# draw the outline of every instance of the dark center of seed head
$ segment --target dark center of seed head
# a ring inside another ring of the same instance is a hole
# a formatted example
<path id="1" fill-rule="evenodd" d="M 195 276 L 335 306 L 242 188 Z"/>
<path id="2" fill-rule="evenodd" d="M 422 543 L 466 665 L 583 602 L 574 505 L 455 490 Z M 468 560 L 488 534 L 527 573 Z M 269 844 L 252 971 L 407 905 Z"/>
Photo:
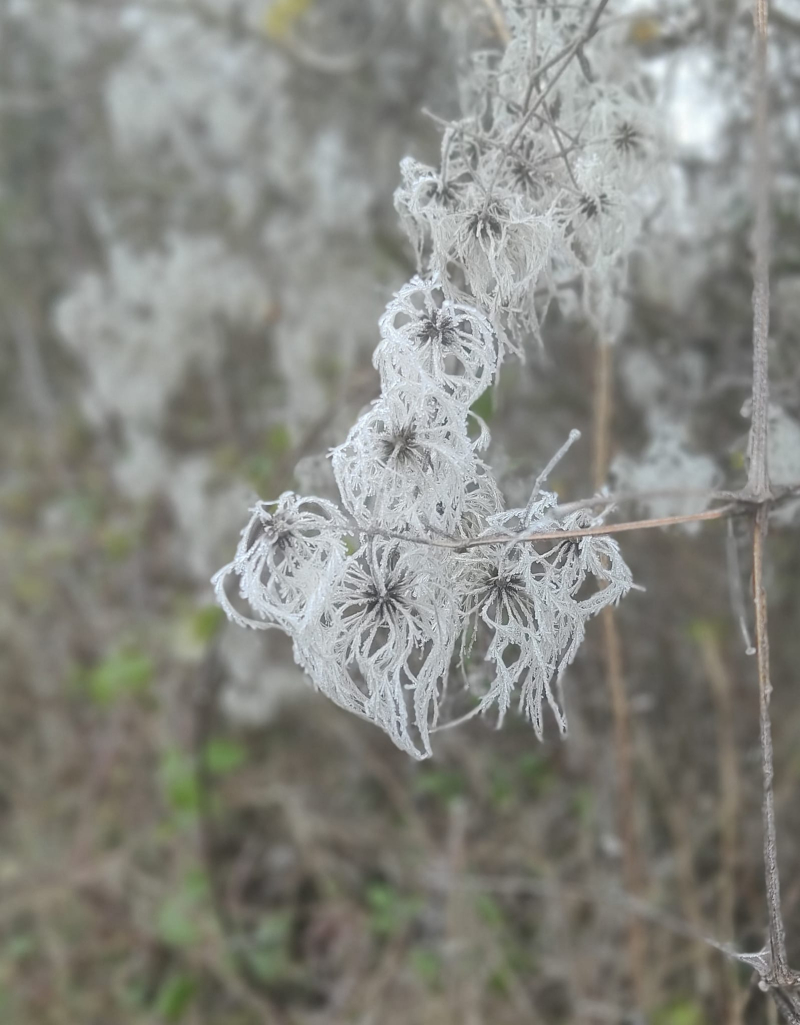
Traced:
<path id="1" fill-rule="evenodd" d="M 435 311 L 420 320 L 417 336 L 421 343 L 436 343 L 442 347 L 448 347 L 453 345 L 456 339 L 454 322 L 450 316 L 439 311 Z"/>

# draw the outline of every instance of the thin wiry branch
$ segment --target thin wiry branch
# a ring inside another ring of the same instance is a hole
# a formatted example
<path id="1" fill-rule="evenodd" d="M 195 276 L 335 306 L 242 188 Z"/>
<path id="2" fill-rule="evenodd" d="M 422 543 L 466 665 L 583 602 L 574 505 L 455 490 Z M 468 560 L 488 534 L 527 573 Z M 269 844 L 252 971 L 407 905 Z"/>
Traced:
<path id="1" fill-rule="evenodd" d="M 497 0 L 484 0 L 484 4 L 487 9 L 490 18 L 495 31 L 498 37 L 504 44 L 508 44 L 511 39 L 511 34 L 506 23 L 503 13 L 498 4 Z"/>
<path id="2" fill-rule="evenodd" d="M 418 544 L 461 551 L 500 544 L 514 544 L 608 535 L 620 533 L 665 527 L 682 524 L 722 519 L 742 511 L 736 502 L 718 508 L 696 513 L 611 524 L 604 524 L 591 527 L 564 530 L 495 534 L 464 540 L 449 538 L 437 539 L 403 534 L 376 527 L 360 527 L 363 534 L 392 538 Z"/>
<path id="3" fill-rule="evenodd" d="M 763 498 L 770 492 L 767 459 L 769 396 L 768 352 L 769 313 L 770 207 L 768 86 L 767 69 L 768 0 L 755 0 L 754 11 L 755 33 L 755 56 L 754 159 L 753 176 L 755 219 L 753 235 L 754 258 L 752 415 L 749 450 L 750 462 L 746 489 L 755 497 Z"/>
<path id="4" fill-rule="evenodd" d="M 583 508 L 614 507 L 624 504 L 638 504 L 647 502 L 653 499 L 673 499 L 677 500 L 696 499 L 699 503 L 703 501 L 708 503 L 716 501 L 740 503 L 742 506 L 753 507 L 753 500 L 744 492 L 687 488 L 665 488 L 640 491 L 625 491 L 606 494 L 598 493 L 592 497 L 561 504 L 555 507 L 554 512 L 559 515 L 565 515 Z M 773 487 L 770 502 L 771 509 L 800 494 L 800 483 L 784 487 Z"/>
<path id="5" fill-rule="evenodd" d="M 524 105 L 527 109 L 516 130 L 504 148 L 504 154 L 506 158 L 512 153 L 516 144 L 527 126 L 578 52 L 595 34 L 599 20 L 609 1 L 610 0 L 600 0 L 593 13 L 586 27 L 566 49 L 541 68 L 537 69 L 526 96 Z M 528 107 L 537 78 L 551 66 L 557 63 L 563 56 L 563 62 L 553 75 L 548 83 L 532 105 Z M 502 166 L 502 162 L 498 162 L 493 178 L 487 190 L 486 207 L 488 208 L 496 182 Z"/>
<path id="6" fill-rule="evenodd" d="M 729 520 L 726 541 L 726 558 L 731 607 L 739 625 L 746 652 L 749 656 L 756 653 L 751 637 L 748 622 L 736 534 L 733 520 Z"/>
<path id="7" fill-rule="evenodd" d="M 565 70 L 567 64 L 586 43 L 590 40 L 597 30 L 599 20 L 608 4 L 608 0 L 601 0 L 594 10 L 586 27 L 576 40 L 558 52 L 546 62 L 535 69 L 530 81 L 523 106 L 527 111 L 526 123 L 534 112 L 528 108 L 538 79 L 552 67 L 559 63 L 562 59 L 566 58 L 565 64 L 559 71 L 556 78 Z M 540 97 L 536 105 L 544 99 Z"/>
<path id="8" fill-rule="evenodd" d="M 632 737 L 631 715 L 625 680 L 621 638 L 614 607 L 609 604 L 602 611 L 602 647 L 607 688 L 610 696 L 614 733 L 614 753 L 616 766 L 618 801 L 618 820 L 623 849 L 623 870 L 626 889 L 634 896 L 639 896 L 643 888 L 643 868 L 636 827 L 635 806 L 634 744 Z M 601 336 L 597 341 L 597 357 L 594 387 L 594 433 L 593 472 L 595 488 L 600 489 L 606 480 L 611 453 L 613 400 L 612 345 Z M 639 1010 L 643 1012 L 647 1010 L 647 934 L 640 919 L 634 916 L 629 919 L 627 938 L 631 982 Z"/>

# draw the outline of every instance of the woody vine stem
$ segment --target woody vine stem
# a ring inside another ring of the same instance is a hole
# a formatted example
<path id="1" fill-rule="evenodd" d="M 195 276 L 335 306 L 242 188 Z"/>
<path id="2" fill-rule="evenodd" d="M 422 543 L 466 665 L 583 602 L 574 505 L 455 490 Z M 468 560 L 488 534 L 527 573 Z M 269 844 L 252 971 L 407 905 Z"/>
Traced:
<path id="1" fill-rule="evenodd" d="M 771 494 L 767 461 L 768 441 L 769 383 L 768 366 L 770 214 L 768 72 L 768 0 L 754 0 L 755 52 L 754 166 L 753 179 L 755 213 L 754 234 L 753 348 L 754 352 L 750 460 L 746 490 L 757 504 L 753 519 L 753 587 L 759 691 L 765 876 L 769 921 L 768 932 L 769 950 L 765 960 L 766 973 L 761 972 L 763 984 L 781 990 L 786 986 L 795 992 L 783 991 L 776 1001 L 787 1020 L 794 1023 L 800 1021 L 800 995 L 796 992 L 800 978 L 788 965 L 784 922 L 781 904 L 773 785 L 774 767 L 770 709 L 771 693 L 767 601 L 763 578 L 763 560 L 767 536 Z"/>

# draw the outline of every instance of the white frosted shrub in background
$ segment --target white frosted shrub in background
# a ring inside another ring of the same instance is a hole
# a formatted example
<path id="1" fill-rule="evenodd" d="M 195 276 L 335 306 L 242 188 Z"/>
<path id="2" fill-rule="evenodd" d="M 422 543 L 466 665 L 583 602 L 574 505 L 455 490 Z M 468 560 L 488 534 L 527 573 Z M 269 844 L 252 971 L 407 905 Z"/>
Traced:
<path id="1" fill-rule="evenodd" d="M 139 252 L 121 242 L 112 245 L 105 273 L 87 272 L 58 303 L 54 313 L 57 330 L 73 351 L 81 357 L 90 381 L 84 399 L 87 412 L 97 424 L 113 413 L 133 432 L 160 428 L 170 401 L 191 368 L 199 368 L 208 374 L 215 371 L 224 350 L 224 326 L 252 327 L 264 321 L 268 298 L 262 279 L 248 262 L 229 251 L 218 237 L 192 236 L 175 232 L 169 234 L 162 249 Z"/>

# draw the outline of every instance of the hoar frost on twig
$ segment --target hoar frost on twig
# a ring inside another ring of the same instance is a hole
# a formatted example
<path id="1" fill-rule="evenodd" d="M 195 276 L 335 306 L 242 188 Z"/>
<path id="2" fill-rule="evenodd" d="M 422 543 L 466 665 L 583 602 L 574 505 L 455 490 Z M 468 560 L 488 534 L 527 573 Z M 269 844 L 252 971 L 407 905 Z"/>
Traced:
<path id="1" fill-rule="evenodd" d="M 593 8 L 544 9 L 510 3 L 503 5 L 511 39 L 504 51 L 477 55 L 465 92 L 465 117 L 445 128 L 439 169 L 406 158 L 395 203 L 417 255 L 419 273 L 393 297 L 379 323 L 381 339 L 373 356 L 383 391 L 331 455 L 343 511 L 323 500 L 284 493 L 276 502 L 258 502 L 232 561 L 213 578 L 227 615 L 244 626 L 281 628 L 293 638 L 295 658 L 319 689 L 337 704 L 377 724 L 403 749 L 418 758 L 431 754 L 430 734 L 443 726 L 441 710 L 454 661 L 465 667 L 479 647 L 487 664 L 472 713 L 497 709 L 500 723 L 515 700 L 541 738 L 545 705 L 566 732 L 560 680 L 579 649 L 588 619 L 626 594 L 633 582 L 616 542 L 603 534 L 537 542 L 532 536 L 599 526 L 604 518 L 581 509 L 565 517 L 556 514 L 557 496 L 542 489 L 546 472 L 537 480 L 527 508 L 507 510 L 490 468 L 479 454 L 489 442 L 489 431 L 470 406 L 493 383 L 507 354 L 522 354 L 522 341 L 537 334 L 549 301 L 575 305 L 604 333 L 615 320 L 618 295 L 643 218 L 655 142 L 639 82 L 618 79 L 619 40 L 609 31 L 590 59 L 575 44 Z M 256 618 L 242 616 L 227 596 L 226 583 L 231 574 Z M 465 542 L 461 547 L 420 544 L 442 537 Z M 473 548 L 468 542 L 499 534 L 505 539 Z"/>

